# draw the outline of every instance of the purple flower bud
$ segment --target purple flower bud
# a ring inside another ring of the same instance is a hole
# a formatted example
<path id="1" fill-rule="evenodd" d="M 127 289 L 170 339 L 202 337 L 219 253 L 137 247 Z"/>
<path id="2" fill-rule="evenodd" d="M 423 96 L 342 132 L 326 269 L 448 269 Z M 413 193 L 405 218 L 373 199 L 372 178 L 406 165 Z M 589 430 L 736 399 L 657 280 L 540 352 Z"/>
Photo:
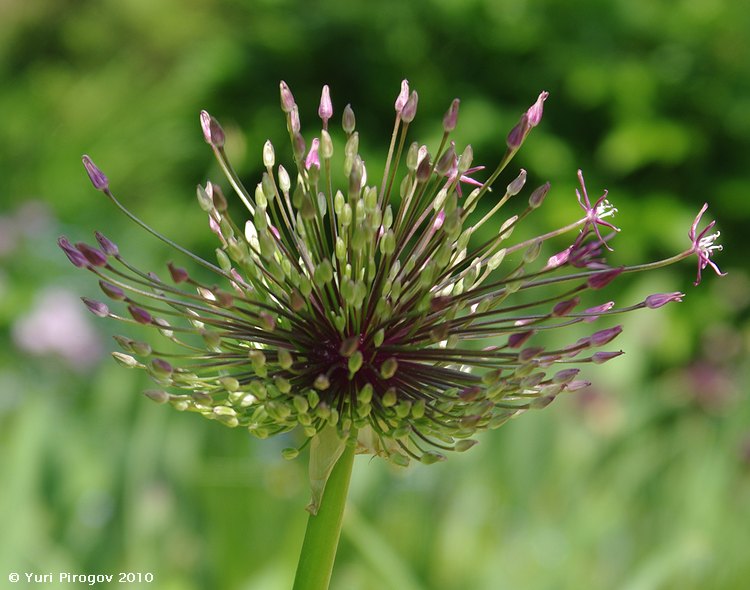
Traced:
<path id="1" fill-rule="evenodd" d="M 527 114 L 524 114 L 516 125 L 512 129 L 507 136 L 506 143 L 509 149 L 514 150 L 518 149 L 522 144 L 530 128 Z"/>
<path id="2" fill-rule="evenodd" d="M 527 331 L 515 333 L 510 335 L 508 339 L 508 346 L 511 348 L 518 348 L 524 344 L 534 333 L 533 329 Z"/>
<path id="3" fill-rule="evenodd" d="M 320 168 L 320 162 L 318 150 L 319 148 L 319 138 L 313 138 L 310 150 L 305 160 L 305 168 L 309 170 L 313 166 Z"/>
<path id="4" fill-rule="evenodd" d="M 540 207 L 550 189 L 551 183 L 547 182 L 533 191 L 529 198 L 529 206 L 533 209 Z"/>
<path id="5" fill-rule="evenodd" d="M 401 118 L 405 123 L 409 123 L 413 121 L 416 115 L 418 102 L 418 95 L 416 91 L 412 91 L 401 112 Z"/>
<path id="6" fill-rule="evenodd" d="M 621 356 L 621 355 L 625 353 L 621 350 L 616 352 L 598 352 L 592 355 L 591 359 L 593 363 L 598 364 L 602 364 L 614 358 Z"/>
<path id="7" fill-rule="evenodd" d="M 680 292 L 670 292 L 672 293 L 654 294 L 647 297 L 644 302 L 647 308 L 655 309 L 663 306 L 671 302 L 681 302 L 685 294 Z"/>
<path id="8" fill-rule="evenodd" d="M 574 368 L 569 369 L 565 369 L 558 372 L 552 377 L 552 382 L 558 384 L 565 384 L 569 383 L 577 376 L 581 369 Z"/>
<path id="9" fill-rule="evenodd" d="M 84 243 L 77 243 L 76 246 L 78 250 L 86 259 L 91 265 L 99 267 L 107 265 L 107 256 L 101 251 Z"/>
<path id="10" fill-rule="evenodd" d="M 205 141 L 213 147 L 218 148 L 224 147 L 225 139 L 225 135 L 223 130 L 217 120 L 206 111 L 202 110 L 200 113 L 200 121 Z"/>
<path id="11" fill-rule="evenodd" d="M 460 101 L 457 97 L 452 102 L 448 110 L 444 116 L 443 121 L 443 128 L 446 133 L 453 131 L 456 127 Z"/>
<path id="12" fill-rule="evenodd" d="M 506 191 L 509 196 L 513 196 L 519 193 L 522 189 L 525 184 L 527 176 L 527 173 L 525 169 L 521 169 L 519 175 L 507 186 Z"/>
<path id="13" fill-rule="evenodd" d="M 323 123 L 324 128 L 327 128 L 328 121 L 331 117 L 333 113 L 332 103 L 330 98 L 330 94 L 328 85 L 323 85 L 318 113 Z"/>
<path id="14" fill-rule="evenodd" d="M 409 97 L 409 87 L 408 80 L 404 79 L 401 83 L 401 90 L 395 102 L 395 109 L 397 113 L 401 113 Z"/>
<path id="15" fill-rule="evenodd" d="M 433 223 L 433 230 L 436 231 L 440 229 L 443 225 L 445 220 L 445 213 L 444 209 L 441 209 L 439 213 L 437 214 Z"/>
<path id="16" fill-rule="evenodd" d="M 90 312 L 99 317 L 106 317 L 109 315 L 109 311 L 108 307 L 105 303 L 85 297 L 80 298 L 84 303 Z"/>
<path id="17" fill-rule="evenodd" d="M 301 160 L 305 153 L 306 146 L 305 141 L 303 137 L 300 133 L 296 133 L 293 138 L 293 148 L 294 154 L 296 159 Z"/>
<path id="18" fill-rule="evenodd" d="M 141 324 L 147 325 L 153 323 L 153 318 L 150 313 L 143 309 L 134 305 L 129 305 L 128 310 L 132 317 L 135 321 Z"/>
<path id="19" fill-rule="evenodd" d="M 281 107 L 284 112 L 290 113 L 295 105 L 294 98 L 286 82 L 282 81 L 280 83 L 280 91 Z"/>
<path id="20" fill-rule="evenodd" d="M 575 380 L 566 385 L 566 390 L 571 392 L 586 388 L 590 386 L 592 382 L 581 380 Z"/>
<path id="21" fill-rule="evenodd" d="M 124 300 L 126 296 L 123 290 L 118 287 L 100 279 L 99 283 L 101 290 L 109 297 L 114 300 Z"/>
<path id="22" fill-rule="evenodd" d="M 169 362 L 159 358 L 155 358 L 151 363 L 152 368 L 154 371 L 154 373 L 160 376 L 167 376 L 171 374 L 174 370 L 172 366 Z"/>
<path id="23" fill-rule="evenodd" d="M 425 182 L 429 179 L 431 171 L 431 166 L 429 154 L 426 154 L 424 158 L 420 162 L 418 166 L 416 171 L 416 175 L 417 181 L 421 183 Z"/>
<path id="24" fill-rule="evenodd" d="M 617 326 L 596 332 L 589 337 L 590 344 L 595 347 L 602 346 L 608 343 L 618 336 L 622 331 L 622 326 Z"/>
<path id="25" fill-rule="evenodd" d="M 87 267 L 87 259 L 77 250 L 70 243 L 66 237 L 62 236 L 58 240 L 58 244 L 73 265 L 79 268 Z"/>
<path id="26" fill-rule="evenodd" d="M 589 288 L 596 290 L 601 289 L 608 285 L 624 271 L 624 267 L 619 267 L 619 268 L 608 270 L 591 275 L 587 283 Z"/>
<path id="27" fill-rule="evenodd" d="M 95 189 L 102 191 L 108 190 L 108 180 L 104 173 L 96 166 L 88 155 L 82 155 L 82 161 L 84 166 Z"/>
<path id="28" fill-rule="evenodd" d="M 96 230 L 95 235 L 97 241 L 101 247 L 105 254 L 112 256 L 119 256 L 119 250 L 116 244 L 115 244 L 107 238 L 100 232 Z"/>
<path id="29" fill-rule="evenodd" d="M 289 114 L 289 124 L 288 126 L 290 131 L 293 135 L 301 133 L 299 132 L 301 127 L 300 123 L 299 110 L 295 104 Z"/>
<path id="30" fill-rule="evenodd" d="M 536 102 L 528 109 L 526 115 L 528 119 L 528 123 L 530 127 L 534 127 L 538 125 L 541 120 L 543 112 L 543 104 L 549 95 L 549 92 L 544 91 L 539 94 Z"/>
<path id="31" fill-rule="evenodd" d="M 354 131 L 356 122 L 355 115 L 352 108 L 350 104 L 347 104 L 344 110 L 342 118 L 342 125 L 343 129 L 348 136 Z"/>
<path id="32" fill-rule="evenodd" d="M 612 300 L 601 305 L 589 308 L 583 312 L 588 316 L 583 320 L 588 323 L 592 322 L 598 319 L 600 314 L 608 311 L 614 307 L 614 303 Z"/>
<path id="33" fill-rule="evenodd" d="M 207 191 L 211 196 L 213 205 L 216 210 L 222 213 L 227 211 L 228 207 L 227 201 L 220 186 L 209 182 L 207 184 Z"/>
<path id="34" fill-rule="evenodd" d="M 571 299 L 560 302 L 554 306 L 552 314 L 553 317 L 561 317 L 566 315 L 572 311 L 580 302 L 579 298 L 576 297 Z"/>
<path id="35" fill-rule="evenodd" d="M 544 352 L 544 348 L 540 347 L 527 347 L 519 354 L 518 359 L 521 362 L 526 362 L 538 356 L 543 352 Z M 538 378 L 541 380 L 543 378 L 543 374 L 538 374 Z"/>
<path id="36" fill-rule="evenodd" d="M 170 261 L 167 266 L 173 281 L 176 283 L 181 283 L 188 280 L 189 276 L 186 270 L 182 268 L 176 266 Z"/>
<path id="37" fill-rule="evenodd" d="M 454 164 L 456 158 L 454 145 L 452 141 L 449 146 L 439 159 L 434 170 L 441 176 L 446 176 L 449 172 Z"/>

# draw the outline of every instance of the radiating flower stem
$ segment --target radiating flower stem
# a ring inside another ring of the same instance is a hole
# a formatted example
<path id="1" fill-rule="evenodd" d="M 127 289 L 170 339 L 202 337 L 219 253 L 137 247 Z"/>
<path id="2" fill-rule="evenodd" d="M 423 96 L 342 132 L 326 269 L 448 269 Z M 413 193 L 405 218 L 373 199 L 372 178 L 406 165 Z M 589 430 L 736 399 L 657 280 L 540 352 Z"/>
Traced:
<path id="1" fill-rule="evenodd" d="M 339 540 L 344 509 L 354 460 L 355 445 L 347 445 L 343 453 L 336 463 L 327 482 L 321 503 L 316 516 L 311 514 L 309 518 L 296 573 L 293 590 L 328 590 L 329 583 Z"/>

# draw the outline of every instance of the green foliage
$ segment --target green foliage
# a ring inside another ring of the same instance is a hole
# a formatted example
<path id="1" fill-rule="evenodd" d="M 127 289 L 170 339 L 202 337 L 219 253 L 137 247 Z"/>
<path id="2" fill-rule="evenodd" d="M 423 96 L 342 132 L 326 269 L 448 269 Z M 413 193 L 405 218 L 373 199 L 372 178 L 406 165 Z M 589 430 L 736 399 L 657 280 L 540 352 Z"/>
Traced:
<path id="1" fill-rule="evenodd" d="M 79 155 L 90 152 L 130 208 L 165 234 L 210 256 L 216 244 L 194 199 L 195 184 L 220 177 L 201 135 L 197 112 L 205 107 L 225 124 L 228 151 L 251 186 L 259 178 L 263 142 L 285 143 L 277 90 L 280 78 L 291 83 L 304 123 L 314 118 L 322 84 L 331 85 L 335 121 L 350 101 L 364 141 L 359 152 L 380 154 L 391 130 L 393 101 L 404 76 L 420 91 L 417 136 L 438 138 L 440 118 L 455 95 L 462 99 L 456 142 L 472 142 L 476 163 L 495 163 L 504 149 L 505 134 L 541 89 L 550 91 L 543 122 L 519 154 L 533 187 L 549 179 L 553 188 L 527 230 L 549 228 L 553 219 L 574 214 L 575 168 L 583 167 L 592 194 L 605 185 L 619 210 L 615 257 L 651 258 L 687 247 L 687 227 L 703 201 L 709 200 L 726 248 L 716 261 L 730 276 L 692 288 L 694 267 L 673 268 L 655 284 L 636 281 L 612 296 L 625 305 L 657 290 L 685 290 L 686 302 L 631 320 L 621 338 L 627 356 L 587 372 L 597 387 L 482 437 L 480 446 L 443 464 L 397 472 L 378 461 L 356 463 L 333 589 L 582 588 L 744 588 L 750 578 L 745 544 L 750 513 L 750 408 L 747 402 L 750 282 L 744 231 L 750 212 L 747 154 L 750 150 L 750 13 L 746 2 L 680 0 L 676 1 L 436 0 L 357 3 L 343 0 L 161 1 L 10 0 L 0 5 L 0 172 L 0 471 L 1 573 L 153 571 L 158 588 L 289 588 L 304 528 L 308 495 L 304 463 L 282 461 L 281 450 L 298 442 L 292 438 L 262 441 L 159 407 L 136 393 L 148 385 L 105 358 L 116 347 L 99 334 L 103 362 L 74 368 L 59 355 L 37 356 L 18 347 L 19 323 L 51 287 L 93 296 L 89 282 L 71 269 L 53 243 L 61 232 L 90 242 L 89 227 L 104 230 L 144 268 L 159 268 L 171 253 L 138 231 L 89 186 Z"/>

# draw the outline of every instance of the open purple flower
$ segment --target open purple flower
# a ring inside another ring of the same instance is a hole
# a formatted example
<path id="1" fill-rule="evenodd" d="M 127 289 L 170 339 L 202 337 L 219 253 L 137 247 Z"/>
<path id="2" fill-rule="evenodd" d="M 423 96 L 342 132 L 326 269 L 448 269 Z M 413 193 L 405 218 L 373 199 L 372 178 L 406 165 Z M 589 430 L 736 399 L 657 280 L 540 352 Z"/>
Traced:
<path id="1" fill-rule="evenodd" d="M 698 256 L 698 264 L 697 277 L 693 285 L 699 285 L 702 279 L 702 272 L 708 265 L 720 276 L 726 276 L 710 258 L 715 251 L 721 251 L 723 247 L 714 243 L 720 235 L 718 231 L 712 234 L 708 234 L 715 225 L 716 221 L 712 220 L 703 230 L 698 233 L 697 229 L 701 219 L 708 207 L 708 203 L 705 203 L 695 218 L 689 231 L 688 235 L 692 243 L 692 252 Z"/>

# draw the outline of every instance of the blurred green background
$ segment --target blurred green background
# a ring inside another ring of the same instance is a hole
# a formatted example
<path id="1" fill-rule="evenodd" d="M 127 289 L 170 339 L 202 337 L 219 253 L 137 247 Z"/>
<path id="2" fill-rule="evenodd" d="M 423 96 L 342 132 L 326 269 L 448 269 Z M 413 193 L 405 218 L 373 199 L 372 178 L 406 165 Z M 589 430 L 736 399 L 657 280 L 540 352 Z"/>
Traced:
<path id="1" fill-rule="evenodd" d="M 632 263 L 669 255 L 688 246 L 686 232 L 697 210 L 708 199 L 726 250 L 715 257 L 727 278 L 707 273 L 701 288 L 693 288 L 694 262 L 622 282 L 613 296 L 622 304 L 635 303 L 653 291 L 684 290 L 685 303 L 628 317 L 619 343 L 628 355 L 585 373 L 596 386 L 482 436 L 480 446 L 441 465 L 397 470 L 376 459 L 358 458 L 332 589 L 740 589 L 750 587 L 750 406 L 747 400 L 750 338 L 747 224 L 750 220 L 750 3 L 744 0 L 429 0 L 416 1 L 280 0 L 0 0 L 0 527 L 0 586 L 11 572 L 154 573 L 153 589 L 289 589 L 306 521 L 307 486 L 304 460 L 285 462 L 279 452 L 290 440 L 260 440 L 154 404 L 139 394 L 148 382 L 110 361 L 112 325 L 87 314 L 77 297 L 97 294 L 95 280 L 70 266 L 54 243 L 59 234 L 91 242 L 93 229 L 103 230 L 139 266 L 160 271 L 173 254 L 122 217 L 89 185 L 79 155 L 89 152 L 132 211 L 190 248 L 211 253 L 213 238 L 194 199 L 195 184 L 221 177 L 199 130 L 198 111 L 205 107 L 224 124 L 234 162 L 251 185 L 259 179 L 262 143 L 270 137 L 281 153 L 285 128 L 278 106 L 278 80 L 288 81 L 301 108 L 303 131 L 313 133 L 321 84 L 330 84 L 337 120 L 345 103 L 352 103 L 372 177 L 382 161 L 392 125 L 394 99 L 404 76 L 421 95 L 414 137 L 433 141 L 451 98 L 462 98 L 457 142 L 473 144 L 476 163 L 493 164 L 503 151 L 506 132 L 543 89 L 550 91 L 543 119 L 512 166 L 528 168 L 531 186 L 551 179 L 553 192 L 527 229 L 536 232 L 575 215 L 575 170 L 582 167 L 593 195 L 606 186 L 619 211 L 615 259 Z"/>

